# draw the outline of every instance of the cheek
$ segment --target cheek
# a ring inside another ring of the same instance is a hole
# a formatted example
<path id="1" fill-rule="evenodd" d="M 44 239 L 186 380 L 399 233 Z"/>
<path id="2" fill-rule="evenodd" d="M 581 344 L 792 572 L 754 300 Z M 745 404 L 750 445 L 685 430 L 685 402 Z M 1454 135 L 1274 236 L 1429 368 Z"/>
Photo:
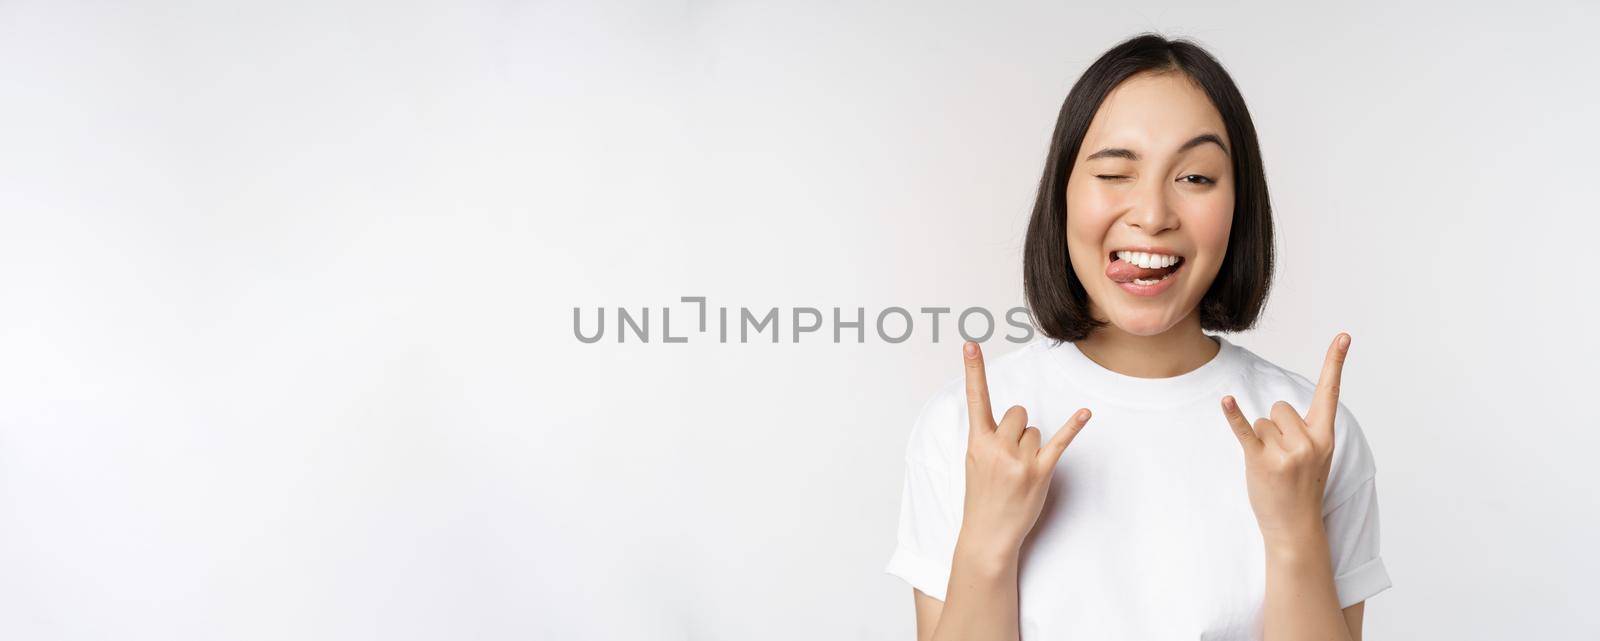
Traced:
<path id="1" fill-rule="evenodd" d="M 1200 198 L 1186 202 L 1182 216 L 1184 223 L 1199 250 L 1203 253 L 1213 256 L 1214 263 L 1221 263 L 1227 246 L 1233 219 L 1234 199 L 1231 190 L 1219 192 L 1215 197 Z"/>
<path id="2" fill-rule="evenodd" d="M 1116 210 L 1116 204 L 1110 194 L 1090 186 L 1080 187 L 1075 183 L 1069 185 L 1067 196 L 1067 218 L 1066 225 L 1069 244 L 1082 243 L 1098 247 L 1110 226 Z"/>

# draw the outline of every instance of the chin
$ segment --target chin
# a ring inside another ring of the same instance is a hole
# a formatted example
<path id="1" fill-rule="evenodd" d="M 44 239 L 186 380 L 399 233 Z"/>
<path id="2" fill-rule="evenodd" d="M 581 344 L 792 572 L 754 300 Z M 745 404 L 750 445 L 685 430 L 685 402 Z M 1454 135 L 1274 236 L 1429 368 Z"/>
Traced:
<path id="1" fill-rule="evenodd" d="M 1167 332 L 1178 322 L 1164 314 L 1126 311 L 1120 314 L 1111 314 L 1110 319 L 1112 324 L 1125 333 L 1137 336 L 1154 336 Z"/>

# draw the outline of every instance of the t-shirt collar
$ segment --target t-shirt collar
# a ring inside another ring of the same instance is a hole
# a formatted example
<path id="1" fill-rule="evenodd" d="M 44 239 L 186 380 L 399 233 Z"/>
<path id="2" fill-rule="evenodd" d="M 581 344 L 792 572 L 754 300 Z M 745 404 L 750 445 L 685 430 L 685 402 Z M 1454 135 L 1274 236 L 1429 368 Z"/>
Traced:
<path id="1" fill-rule="evenodd" d="M 1219 343 L 1220 349 L 1212 359 L 1194 370 L 1176 376 L 1161 378 L 1143 378 L 1126 375 L 1107 369 L 1084 355 L 1075 342 L 1056 343 L 1045 338 L 1047 352 L 1066 377 L 1068 384 L 1110 401 L 1138 407 L 1167 407 L 1185 404 L 1214 391 L 1235 372 L 1242 359 L 1241 348 L 1220 335 L 1206 335 Z"/>

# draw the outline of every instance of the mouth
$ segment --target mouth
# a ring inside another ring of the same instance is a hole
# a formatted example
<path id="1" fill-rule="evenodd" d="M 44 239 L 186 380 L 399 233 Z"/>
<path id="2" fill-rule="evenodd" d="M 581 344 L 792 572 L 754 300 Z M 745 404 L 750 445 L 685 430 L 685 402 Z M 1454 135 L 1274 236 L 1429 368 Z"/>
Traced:
<path id="1" fill-rule="evenodd" d="M 1113 251 L 1108 254 L 1109 264 L 1106 269 L 1106 276 L 1128 292 L 1142 296 L 1155 296 L 1169 287 L 1186 262 L 1184 257 L 1168 250 L 1156 248 L 1138 248 Z"/>

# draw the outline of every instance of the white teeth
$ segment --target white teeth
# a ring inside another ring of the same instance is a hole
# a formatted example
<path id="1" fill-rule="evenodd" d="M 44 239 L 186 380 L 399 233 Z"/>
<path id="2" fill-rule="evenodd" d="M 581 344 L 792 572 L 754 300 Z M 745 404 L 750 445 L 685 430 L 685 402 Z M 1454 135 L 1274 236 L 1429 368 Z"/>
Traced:
<path id="1" fill-rule="evenodd" d="M 1141 279 L 1137 278 L 1132 281 L 1134 284 L 1142 286 L 1149 286 L 1157 283 L 1170 277 L 1172 273 L 1169 273 L 1159 278 L 1153 279 Z"/>
<path id="2" fill-rule="evenodd" d="M 1118 251 L 1115 255 L 1120 259 L 1144 268 L 1162 268 L 1169 267 L 1177 263 L 1179 259 L 1176 256 L 1144 252 Z"/>

